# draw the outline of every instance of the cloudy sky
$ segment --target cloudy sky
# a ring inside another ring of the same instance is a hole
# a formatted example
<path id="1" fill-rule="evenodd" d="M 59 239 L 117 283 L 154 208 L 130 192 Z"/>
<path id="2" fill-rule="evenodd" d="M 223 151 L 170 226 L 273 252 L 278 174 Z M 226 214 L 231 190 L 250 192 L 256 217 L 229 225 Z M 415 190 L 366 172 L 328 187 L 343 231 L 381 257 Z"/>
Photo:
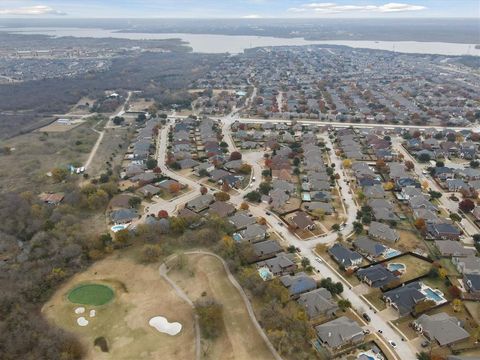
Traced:
<path id="1" fill-rule="evenodd" d="M 295 18 L 302 17 L 306 18 L 323 17 L 327 18 L 394 17 L 480 17 L 480 0 L 472 0 L 398 0 L 389 1 L 375 0 L 333 0 L 329 1 L 281 0 L 41 0 L 37 1 L 27 0 L 0 0 L 0 17 L 56 17 L 60 16 L 71 17 L 157 17 L 180 18 L 258 18 L 271 17 Z"/>

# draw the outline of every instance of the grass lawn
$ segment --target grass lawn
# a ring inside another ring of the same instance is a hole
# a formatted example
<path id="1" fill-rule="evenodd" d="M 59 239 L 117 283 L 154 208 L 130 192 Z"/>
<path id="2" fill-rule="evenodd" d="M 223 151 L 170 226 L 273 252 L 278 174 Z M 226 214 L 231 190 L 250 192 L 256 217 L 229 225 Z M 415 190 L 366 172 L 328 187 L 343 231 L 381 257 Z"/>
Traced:
<path id="1" fill-rule="evenodd" d="M 479 326 L 480 324 L 480 303 L 478 302 L 471 301 L 467 301 L 465 302 L 464 303 L 465 307 L 468 309 L 473 318 Z"/>
<path id="2" fill-rule="evenodd" d="M 364 295 L 366 299 L 372 303 L 379 311 L 386 309 L 386 305 L 385 303 L 381 298 L 382 294 L 381 290 L 372 288 L 370 292 L 369 293 Z"/>
<path id="3" fill-rule="evenodd" d="M 412 230 L 397 230 L 400 237 L 399 241 L 396 244 L 397 247 L 404 252 L 407 251 L 411 251 L 416 249 L 420 249 L 426 251 L 426 246 L 424 240 L 419 236 Z"/>
<path id="4" fill-rule="evenodd" d="M 412 340 L 419 336 L 419 332 L 418 334 L 410 325 L 414 319 L 412 316 L 408 315 L 400 318 L 392 322 L 405 334 L 405 336 L 409 339 L 407 340 Z"/>
<path id="5" fill-rule="evenodd" d="M 405 282 L 411 280 L 420 276 L 426 275 L 429 271 L 432 265 L 428 262 L 415 257 L 408 254 L 383 263 L 386 265 L 392 263 L 401 263 L 406 265 L 406 270 L 404 274 L 400 278 L 400 282 Z"/>
<path id="6" fill-rule="evenodd" d="M 210 359 L 236 359 L 240 360 L 259 359 L 272 359 L 273 356 L 250 319 L 244 302 L 238 291 L 229 280 L 222 263 L 214 256 L 199 254 L 185 254 L 183 268 L 174 268 L 169 272 L 169 276 L 187 295 L 193 301 L 206 297 L 212 298 L 222 304 L 224 330 L 216 340 L 208 340 L 202 339 L 202 357 Z"/>
<path id="7" fill-rule="evenodd" d="M 170 285 L 159 276 L 157 264 L 146 266 L 136 263 L 132 256 L 134 247 L 96 262 L 84 272 L 76 275 L 67 281 L 42 308 L 42 314 L 49 322 L 75 335 L 82 343 L 86 352 L 85 359 L 113 359 L 117 360 L 144 359 L 174 360 L 195 358 L 195 339 L 193 310 L 185 301 L 178 297 Z M 115 297 L 107 304 L 101 307 L 85 306 L 86 310 L 83 315 L 76 315 L 74 311 L 79 305 L 72 303 L 66 298 L 71 289 L 88 282 L 107 285 L 115 291 Z M 153 316 L 165 316 L 168 320 L 181 323 L 183 327 L 178 335 L 172 336 L 159 332 L 147 324 Z M 104 354 L 93 342 L 99 337 L 105 337 L 110 352 Z M 78 316 L 84 316 L 90 323 L 84 327 L 78 326 L 77 321 Z M 88 317 L 91 309 L 96 309 L 96 317 Z"/>
<path id="8" fill-rule="evenodd" d="M 114 291 L 109 287 L 105 285 L 99 284 L 85 284 L 77 287 L 70 291 L 68 295 L 68 299 L 73 303 L 96 306 L 104 305 L 112 300 L 114 296 Z"/>

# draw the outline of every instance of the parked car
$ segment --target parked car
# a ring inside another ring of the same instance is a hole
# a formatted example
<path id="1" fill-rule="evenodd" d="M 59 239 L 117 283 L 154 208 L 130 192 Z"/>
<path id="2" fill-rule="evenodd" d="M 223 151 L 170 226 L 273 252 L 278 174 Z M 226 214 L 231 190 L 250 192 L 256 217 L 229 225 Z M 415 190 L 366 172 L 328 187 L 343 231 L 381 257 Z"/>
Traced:
<path id="1" fill-rule="evenodd" d="M 366 313 L 363 313 L 362 316 L 367 322 L 370 322 L 371 320 L 370 316 Z"/>
<path id="2" fill-rule="evenodd" d="M 396 343 L 391 340 L 388 340 L 389 344 L 393 347 L 391 348 L 396 348 L 397 347 Z"/>

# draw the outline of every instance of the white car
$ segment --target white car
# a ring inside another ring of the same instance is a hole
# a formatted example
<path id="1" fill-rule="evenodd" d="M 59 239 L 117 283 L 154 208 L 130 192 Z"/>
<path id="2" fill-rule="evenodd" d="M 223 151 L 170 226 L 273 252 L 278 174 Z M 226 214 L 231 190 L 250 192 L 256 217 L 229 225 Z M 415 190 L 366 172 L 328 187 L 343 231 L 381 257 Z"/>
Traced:
<path id="1" fill-rule="evenodd" d="M 317 257 L 315 258 L 317 262 L 322 263 L 323 261 L 321 258 Z"/>
<path id="2" fill-rule="evenodd" d="M 391 340 L 388 340 L 389 344 L 393 347 L 391 348 L 396 348 L 397 347 L 396 343 Z"/>

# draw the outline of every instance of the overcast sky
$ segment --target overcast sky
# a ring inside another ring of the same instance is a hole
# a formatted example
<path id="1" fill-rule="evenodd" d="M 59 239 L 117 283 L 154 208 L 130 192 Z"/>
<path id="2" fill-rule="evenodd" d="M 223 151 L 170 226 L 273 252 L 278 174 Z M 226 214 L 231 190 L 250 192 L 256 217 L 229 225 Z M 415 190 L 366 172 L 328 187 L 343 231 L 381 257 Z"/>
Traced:
<path id="1" fill-rule="evenodd" d="M 41 0 L 37 1 L 27 0 L 0 0 L 0 17 L 60 17 L 58 16 L 81 18 L 101 17 L 110 18 L 134 17 L 201 18 L 296 18 L 300 17 L 309 18 L 319 17 L 330 18 L 414 17 L 480 17 L 480 0 L 413 0 L 404 2 L 400 0 L 392 2 L 377 0 L 340 0 L 324 1 L 282 0 L 80 0 Z"/>

